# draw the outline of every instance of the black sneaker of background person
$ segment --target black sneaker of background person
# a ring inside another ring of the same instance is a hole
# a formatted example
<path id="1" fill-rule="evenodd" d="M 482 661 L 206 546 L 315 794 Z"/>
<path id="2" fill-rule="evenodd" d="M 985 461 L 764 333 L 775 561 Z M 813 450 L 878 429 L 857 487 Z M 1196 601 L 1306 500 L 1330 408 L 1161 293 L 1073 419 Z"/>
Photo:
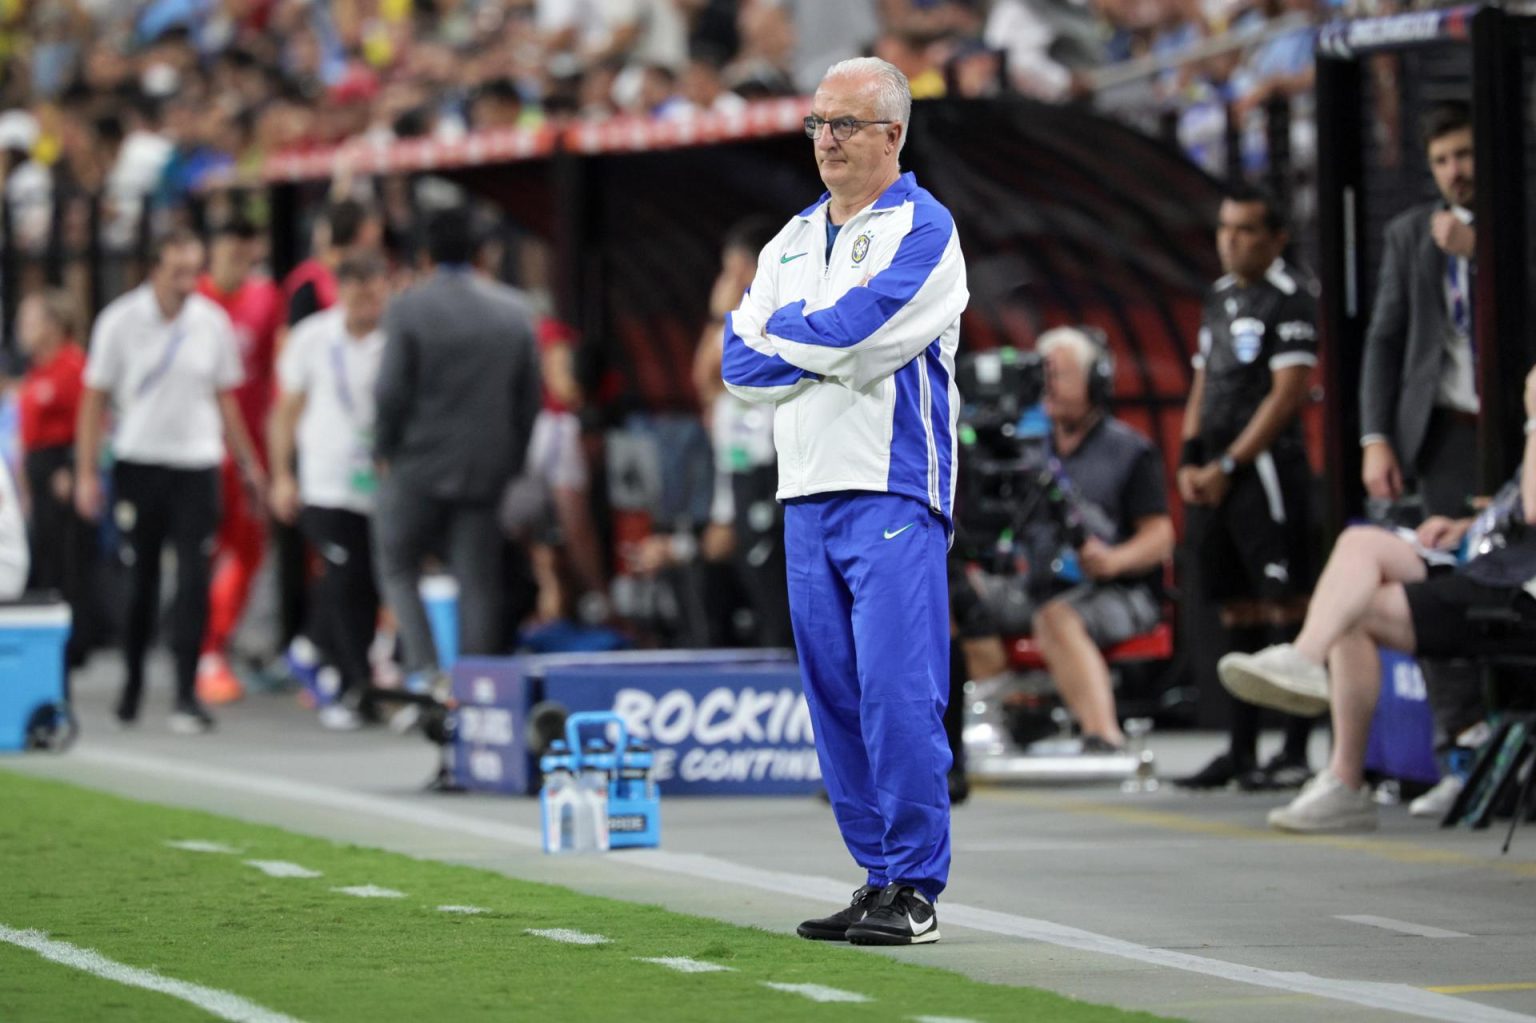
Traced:
<path id="1" fill-rule="evenodd" d="M 191 735 L 209 732 L 215 727 L 215 720 L 196 699 L 185 699 L 177 701 L 169 722 L 170 730 L 177 734 Z"/>
<path id="2" fill-rule="evenodd" d="M 870 885 L 865 885 L 854 891 L 849 907 L 827 917 L 804 921 L 797 928 L 797 934 L 803 938 L 814 940 L 839 941 L 847 940 L 847 931 L 850 926 L 864 919 L 867 914 L 874 909 L 880 899 L 883 889 Z"/>
<path id="3" fill-rule="evenodd" d="M 138 705 L 125 702 L 119 702 L 113 713 L 114 724 L 121 730 L 128 730 L 136 727 L 138 722 Z"/>
<path id="4" fill-rule="evenodd" d="M 1222 753 L 1214 758 L 1199 771 L 1186 777 L 1174 779 L 1174 784 L 1181 788 L 1192 790 L 1212 790 L 1225 788 L 1244 773 L 1253 769 L 1253 764 L 1239 762 L 1228 753 Z"/>
<path id="5" fill-rule="evenodd" d="M 1100 736 L 1091 734 L 1082 736 L 1080 743 L 1080 752 L 1084 755 L 1091 755 L 1102 756 L 1123 754 L 1125 750 L 1124 746 L 1114 744 Z"/>
<path id="6" fill-rule="evenodd" d="M 881 893 L 876 907 L 860 921 L 847 928 L 847 940 L 856 945 L 904 945 L 935 942 L 940 938 L 935 909 L 932 903 L 912 886 L 898 883 L 887 886 Z"/>
<path id="7" fill-rule="evenodd" d="M 1292 758 L 1282 751 L 1260 766 L 1243 773 L 1236 779 L 1239 789 L 1249 792 L 1299 789 L 1313 774 L 1305 758 Z"/>

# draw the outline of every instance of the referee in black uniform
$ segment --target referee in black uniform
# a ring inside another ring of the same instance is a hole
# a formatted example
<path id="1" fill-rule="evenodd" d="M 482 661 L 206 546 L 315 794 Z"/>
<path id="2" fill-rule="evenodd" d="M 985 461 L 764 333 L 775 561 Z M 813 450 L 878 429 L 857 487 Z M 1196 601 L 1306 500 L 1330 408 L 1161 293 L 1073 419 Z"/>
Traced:
<path id="1" fill-rule="evenodd" d="M 1218 606 L 1233 649 L 1249 652 L 1291 637 L 1304 617 L 1311 579 L 1308 554 L 1310 473 L 1299 421 L 1316 355 L 1316 301 L 1311 289 L 1280 258 L 1288 238 L 1283 219 L 1272 196 L 1246 187 L 1229 192 L 1220 209 L 1216 244 L 1224 272 L 1205 300 L 1193 384 L 1185 412 L 1178 487 L 1187 508 L 1187 525 L 1201 591 Z M 1283 751 L 1260 768 L 1256 762 L 1259 709 L 1234 701 L 1229 749 L 1179 784 L 1191 788 L 1220 788 L 1235 780 L 1244 789 L 1295 787 L 1306 781 L 1309 720 L 1289 719 Z"/>

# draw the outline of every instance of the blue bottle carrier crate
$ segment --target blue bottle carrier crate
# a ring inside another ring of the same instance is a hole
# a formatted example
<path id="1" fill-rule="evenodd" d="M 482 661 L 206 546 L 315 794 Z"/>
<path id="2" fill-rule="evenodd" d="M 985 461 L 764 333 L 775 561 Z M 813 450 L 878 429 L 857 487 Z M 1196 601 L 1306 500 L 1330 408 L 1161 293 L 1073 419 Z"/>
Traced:
<path id="1" fill-rule="evenodd" d="M 40 718 L 67 713 L 65 705 L 65 645 L 70 634 L 71 620 L 69 607 L 62 603 L 16 603 L 0 605 L 0 751 L 18 751 L 27 748 L 29 730 Z"/>
<path id="2" fill-rule="evenodd" d="M 622 717 L 610 711 L 572 713 L 566 720 L 564 749 L 553 750 L 540 759 L 545 776 L 540 791 L 545 850 L 561 848 L 560 843 L 550 840 L 551 814 L 547 811 L 551 775 L 558 771 L 580 778 L 583 771 L 601 770 L 607 777 L 607 848 L 656 848 L 660 841 L 660 811 L 658 790 L 652 774 L 653 753 L 647 746 L 630 738 Z"/>

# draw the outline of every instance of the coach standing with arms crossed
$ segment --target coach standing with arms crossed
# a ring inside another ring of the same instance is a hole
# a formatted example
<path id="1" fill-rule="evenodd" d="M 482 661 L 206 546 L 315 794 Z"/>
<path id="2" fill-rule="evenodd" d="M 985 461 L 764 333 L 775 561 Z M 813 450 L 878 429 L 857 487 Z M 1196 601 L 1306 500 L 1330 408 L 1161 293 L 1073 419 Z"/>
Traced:
<path id="1" fill-rule="evenodd" d="M 904 74 L 881 59 L 859 58 L 833 65 L 817 90 L 805 126 L 827 194 L 788 223 L 760 254 L 756 277 L 741 306 L 726 321 L 722 376 L 728 388 L 745 399 L 774 404 L 792 622 L 824 780 L 845 845 L 868 876 L 846 910 L 799 926 L 803 938 L 900 945 L 936 941 L 939 934 L 933 902 L 946 885 L 950 856 L 947 774 L 951 760 L 942 720 L 948 693 L 949 612 L 945 565 L 953 505 L 958 395 L 952 379 L 960 316 L 968 300 L 964 262 L 951 215 L 898 164 L 910 117 L 910 90 Z"/>

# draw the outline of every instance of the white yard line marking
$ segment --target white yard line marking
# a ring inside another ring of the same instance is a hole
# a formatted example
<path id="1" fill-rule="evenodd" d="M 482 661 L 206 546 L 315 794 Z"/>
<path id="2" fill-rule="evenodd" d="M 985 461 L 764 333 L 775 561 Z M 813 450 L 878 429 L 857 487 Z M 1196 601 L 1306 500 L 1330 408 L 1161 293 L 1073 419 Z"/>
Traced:
<path id="1" fill-rule="evenodd" d="M 405 897 L 405 893 L 394 889 L 370 885 L 362 885 L 332 888 L 334 892 L 360 898 L 379 898 L 396 899 Z"/>
<path id="2" fill-rule="evenodd" d="M 605 936 L 566 929 L 528 929 L 526 933 L 557 942 L 579 945 L 596 945 L 609 943 L 609 939 Z"/>
<path id="3" fill-rule="evenodd" d="M 274 878 L 301 878 L 305 879 L 322 877 L 322 873 L 291 862 L 270 860 L 245 860 L 245 864 L 253 867 Z"/>
<path id="4" fill-rule="evenodd" d="M 140 988 L 171 996 L 191 1004 L 218 1018 L 239 1023 L 300 1023 L 294 1018 L 256 1004 L 232 993 L 164 976 L 149 970 L 135 968 L 108 958 L 93 950 L 48 938 L 46 934 L 33 930 L 16 930 L 0 924 L 0 940 L 31 951 L 46 959 L 123 985 Z"/>
<path id="5" fill-rule="evenodd" d="M 873 1000 L 864 995 L 816 984 L 797 984 L 763 981 L 762 986 L 783 992 L 798 995 L 819 1003 L 867 1003 Z"/>
<path id="6" fill-rule="evenodd" d="M 1535 1017 L 1401 984 L 1331 979 L 1300 972 L 1270 970 L 1143 945 L 1048 921 L 945 902 L 942 911 L 946 923 L 1005 936 L 1041 942 L 1261 987 L 1329 999 L 1419 1018 L 1465 1023 L 1536 1023 Z M 542 845 L 538 830 L 494 822 L 372 795 L 160 757 L 75 748 L 71 759 L 214 787 L 412 824 L 444 833 L 455 832 L 535 849 Z M 624 863 L 699 880 L 711 880 L 843 906 L 847 905 L 847 881 L 758 869 L 703 855 L 670 853 L 657 850 L 627 850 Z"/>
<path id="7" fill-rule="evenodd" d="M 223 843 L 199 840 L 167 840 L 164 844 L 168 847 L 186 851 L 217 854 L 236 854 L 241 850 Z"/>
<path id="8" fill-rule="evenodd" d="M 490 911 L 481 907 L 470 905 L 440 905 L 435 908 L 440 912 L 463 915 L 479 915 Z"/>
<path id="9" fill-rule="evenodd" d="M 683 973 L 733 972 L 733 968 L 705 961 L 701 961 L 685 957 L 662 957 L 656 958 L 636 957 L 637 961 L 645 962 L 654 964 Z"/>
<path id="10" fill-rule="evenodd" d="M 1430 938 L 1456 938 L 1471 937 L 1466 933 L 1444 929 L 1373 915 L 1336 915 L 1334 919 L 1381 928 L 1406 934 Z"/>

